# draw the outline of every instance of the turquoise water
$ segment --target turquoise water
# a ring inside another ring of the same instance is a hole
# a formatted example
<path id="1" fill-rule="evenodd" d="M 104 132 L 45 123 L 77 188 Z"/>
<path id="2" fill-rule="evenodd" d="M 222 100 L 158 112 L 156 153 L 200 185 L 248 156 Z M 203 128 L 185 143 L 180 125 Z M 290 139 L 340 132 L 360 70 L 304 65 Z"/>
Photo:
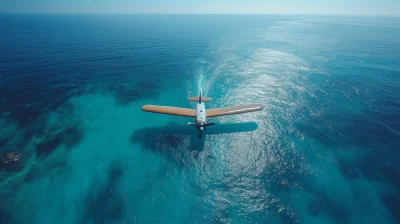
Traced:
<path id="1" fill-rule="evenodd" d="M 0 172 L 0 223 L 393 223 L 400 222 L 400 147 L 400 18 L 374 17 L 191 15 L 1 15 L 0 20 L 0 109 L 0 153 L 18 152 L 23 158 L 18 168 L 3 167 Z M 144 113 L 139 109 L 144 103 L 188 107 L 194 107 L 186 98 L 197 94 L 199 87 L 214 100 L 206 107 L 216 107 L 250 103 L 260 103 L 266 107 L 260 112 L 210 119 L 218 124 L 208 128 L 203 140 L 198 139 L 196 130 L 188 126 L 185 118 Z"/>

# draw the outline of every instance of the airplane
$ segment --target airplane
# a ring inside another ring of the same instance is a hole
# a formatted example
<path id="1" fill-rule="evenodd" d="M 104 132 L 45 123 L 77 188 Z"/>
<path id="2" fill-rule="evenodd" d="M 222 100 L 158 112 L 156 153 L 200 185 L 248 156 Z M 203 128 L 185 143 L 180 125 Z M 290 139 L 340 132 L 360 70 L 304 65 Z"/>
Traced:
<path id="1" fill-rule="evenodd" d="M 196 110 L 187 108 L 175 107 L 166 106 L 148 105 L 144 105 L 141 109 L 146 112 L 165 114 L 188 117 L 193 117 L 196 119 L 195 122 L 189 122 L 188 125 L 195 126 L 199 131 L 199 138 L 202 138 L 202 134 L 206 129 L 206 127 L 216 124 L 212 122 L 207 123 L 207 118 L 214 117 L 230 115 L 245 113 L 263 110 L 263 106 L 259 104 L 252 104 L 236 106 L 227 107 L 219 108 L 214 108 L 206 110 L 204 102 L 212 101 L 212 98 L 202 96 L 202 90 L 199 90 L 199 97 L 189 97 L 189 101 L 193 102 L 197 102 Z"/>

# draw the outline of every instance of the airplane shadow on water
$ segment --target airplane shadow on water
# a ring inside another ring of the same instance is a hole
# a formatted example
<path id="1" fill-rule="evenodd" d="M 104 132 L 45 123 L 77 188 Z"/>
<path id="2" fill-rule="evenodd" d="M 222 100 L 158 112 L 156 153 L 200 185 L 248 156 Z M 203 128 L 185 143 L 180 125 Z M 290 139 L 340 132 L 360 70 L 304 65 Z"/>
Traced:
<path id="1" fill-rule="evenodd" d="M 174 123 L 170 123 L 164 126 L 152 127 L 144 128 L 134 131 L 130 138 L 130 142 L 133 144 L 140 144 L 145 149 L 151 151 L 160 155 L 167 159 L 171 160 L 180 166 L 188 166 L 194 159 L 198 158 L 199 154 L 203 151 L 208 135 L 218 135 L 243 132 L 248 132 L 256 130 L 258 127 L 257 123 L 253 122 L 243 122 L 239 123 L 217 124 L 206 129 L 203 133 L 203 136 L 200 140 L 198 131 L 195 127 Z"/>

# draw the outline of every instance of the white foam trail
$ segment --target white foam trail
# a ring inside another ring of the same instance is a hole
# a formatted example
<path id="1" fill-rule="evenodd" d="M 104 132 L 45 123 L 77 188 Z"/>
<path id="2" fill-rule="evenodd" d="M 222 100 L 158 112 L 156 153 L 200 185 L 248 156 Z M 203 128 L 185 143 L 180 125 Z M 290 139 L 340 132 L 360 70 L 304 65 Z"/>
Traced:
<path id="1" fill-rule="evenodd" d="M 203 90 L 201 91 L 203 91 L 203 95 L 205 95 L 205 91 L 207 91 L 205 84 L 206 83 L 205 80 L 204 74 L 202 70 L 201 72 L 199 72 L 197 87 L 198 87 L 197 91 Z"/>
<path id="2" fill-rule="evenodd" d="M 198 84 L 198 90 L 201 90 L 203 85 L 203 81 L 204 77 L 203 72 L 201 72 L 199 73 Z"/>
<path id="3" fill-rule="evenodd" d="M 203 62 L 199 67 L 197 71 L 197 90 L 195 91 L 202 90 L 204 95 L 206 95 L 207 94 L 209 90 L 211 85 L 210 80 L 208 74 L 209 71 L 211 66 L 213 66 L 209 63 L 207 62 Z"/>

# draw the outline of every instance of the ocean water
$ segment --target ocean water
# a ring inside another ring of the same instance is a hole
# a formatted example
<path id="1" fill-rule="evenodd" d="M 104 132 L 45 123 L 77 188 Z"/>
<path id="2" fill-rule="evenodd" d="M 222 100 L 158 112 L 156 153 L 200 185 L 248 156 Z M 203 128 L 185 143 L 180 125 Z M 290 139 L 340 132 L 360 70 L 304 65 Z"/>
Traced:
<path id="1" fill-rule="evenodd" d="M 0 223 L 332 223 L 400 223 L 400 18 L 365 17 L 240 15 L 0 15 L 0 157 L 8 152 L 21 153 L 21 159 L 11 166 L 2 164 L 0 172 Z M 215 101 L 207 104 L 207 108 L 252 103 L 264 104 L 265 109 L 259 112 L 211 119 L 216 125 L 208 128 L 203 139 L 198 139 L 196 130 L 188 126 L 186 118 L 144 113 L 140 108 L 144 103 L 186 107 L 195 107 L 186 98 L 195 95 L 200 88 Z"/>

